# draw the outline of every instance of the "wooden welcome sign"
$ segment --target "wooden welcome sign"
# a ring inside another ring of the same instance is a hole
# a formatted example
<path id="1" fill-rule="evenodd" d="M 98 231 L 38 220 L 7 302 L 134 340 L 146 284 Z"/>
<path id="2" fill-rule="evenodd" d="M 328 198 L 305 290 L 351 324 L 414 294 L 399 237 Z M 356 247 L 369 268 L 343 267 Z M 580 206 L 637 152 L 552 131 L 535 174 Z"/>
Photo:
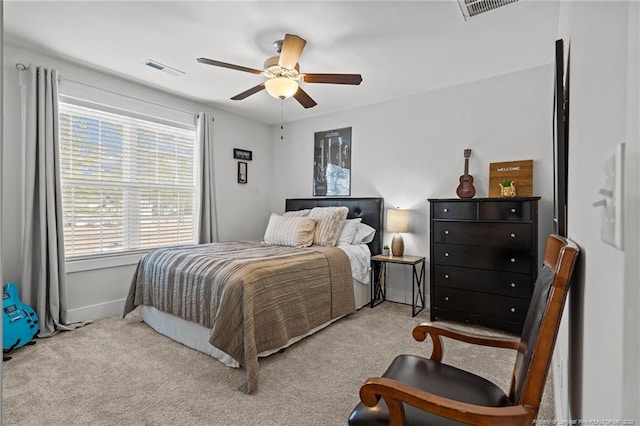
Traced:
<path id="1" fill-rule="evenodd" d="M 533 196 L 533 160 L 523 160 L 517 161 L 490 163 L 489 180 L 489 186 L 488 197 L 501 197 L 500 183 L 507 179 L 515 183 L 517 197 L 529 197 Z"/>

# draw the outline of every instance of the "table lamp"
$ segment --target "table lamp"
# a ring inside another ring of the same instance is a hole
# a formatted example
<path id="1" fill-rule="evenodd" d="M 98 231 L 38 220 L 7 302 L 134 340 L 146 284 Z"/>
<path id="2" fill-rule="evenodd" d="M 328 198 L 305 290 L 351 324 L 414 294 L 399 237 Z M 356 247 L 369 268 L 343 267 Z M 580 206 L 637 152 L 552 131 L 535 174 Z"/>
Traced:
<path id="1" fill-rule="evenodd" d="M 386 231 L 395 233 L 394 238 L 393 236 L 391 247 L 392 255 L 400 257 L 404 255 L 404 242 L 400 233 L 407 232 L 409 231 L 409 210 L 389 209 L 387 212 Z"/>

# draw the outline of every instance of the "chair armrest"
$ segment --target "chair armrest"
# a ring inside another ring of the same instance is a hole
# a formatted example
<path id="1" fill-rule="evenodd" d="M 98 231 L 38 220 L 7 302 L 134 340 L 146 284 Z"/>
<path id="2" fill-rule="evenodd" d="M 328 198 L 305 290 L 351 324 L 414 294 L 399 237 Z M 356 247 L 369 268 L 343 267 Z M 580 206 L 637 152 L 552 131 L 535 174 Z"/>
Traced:
<path id="1" fill-rule="evenodd" d="M 519 339 L 505 337 L 487 336 L 464 332 L 441 326 L 436 326 L 430 323 L 423 323 L 416 326 L 413 330 L 412 335 L 416 341 L 424 341 L 429 334 L 433 343 L 433 349 L 430 359 L 441 362 L 443 355 L 443 345 L 441 336 L 450 338 L 472 344 L 500 348 L 519 349 L 521 343 Z"/>
<path id="2" fill-rule="evenodd" d="M 389 410 L 390 419 L 389 426 L 400 426 L 405 424 L 405 416 L 403 402 L 422 410 L 439 416 L 474 425 L 532 425 L 536 411 L 533 407 L 523 405 L 503 407 L 486 407 L 453 400 L 436 395 L 392 379 L 380 377 L 374 377 L 367 380 L 360 390 L 360 399 L 366 406 L 373 407 L 378 403 L 380 397 L 383 398 Z"/>

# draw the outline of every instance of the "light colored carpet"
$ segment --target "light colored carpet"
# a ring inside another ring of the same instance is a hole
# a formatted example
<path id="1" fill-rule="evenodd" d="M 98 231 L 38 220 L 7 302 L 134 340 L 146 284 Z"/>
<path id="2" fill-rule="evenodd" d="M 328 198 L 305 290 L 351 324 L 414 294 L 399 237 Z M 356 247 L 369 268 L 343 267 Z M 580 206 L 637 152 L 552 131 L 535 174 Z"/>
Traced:
<path id="1" fill-rule="evenodd" d="M 346 419 L 357 402 L 359 387 L 367 377 L 380 375 L 398 353 L 430 354 L 430 343 L 416 343 L 410 335 L 414 324 L 428 320 L 426 310 L 411 319 L 410 306 L 386 302 L 373 309 L 366 307 L 278 354 L 260 360 L 260 387 L 258 393 L 249 396 L 237 390 L 243 378 L 243 371 L 230 368 L 209 357 L 162 336 L 143 323 L 129 323 L 119 318 L 107 318 L 71 332 L 65 332 L 13 352 L 13 359 L 3 364 L 3 425 L 324 425 L 346 425 Z M 514 351 L 486 348 L 469 349 L 468 345 L 447 339 L 445 343 L 445 362 L 480 374 L 507 389 L 514 360 Z M 553 420 L 552 382 L 548 380 L 539 419 Z M 475 331 L 490 333 L 487 329 L 476 328 Z"/>

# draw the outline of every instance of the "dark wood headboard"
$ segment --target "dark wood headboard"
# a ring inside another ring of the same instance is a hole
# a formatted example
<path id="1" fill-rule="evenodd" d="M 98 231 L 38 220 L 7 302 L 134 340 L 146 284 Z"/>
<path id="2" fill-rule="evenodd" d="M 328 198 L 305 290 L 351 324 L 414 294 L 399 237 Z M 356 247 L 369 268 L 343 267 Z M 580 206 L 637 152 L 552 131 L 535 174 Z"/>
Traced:
<path id="1" fill-rule="evenodd" d="M 320 198 L 298 198 L 286 199 L 285 211 L 308 209 L 315 207 L 344 206 L 349 207 L 348 219 L 357 218 L 362 218 L 362 222 L 376 229 L 376 233 L 372 242 L 368 244 L 372 255 L 374 255 L 382 253 L 384 211 L 384 199 L 371 197 L 357 198 L 351 197 L 347 198 L 337 197 L 324 197 Z"/>

